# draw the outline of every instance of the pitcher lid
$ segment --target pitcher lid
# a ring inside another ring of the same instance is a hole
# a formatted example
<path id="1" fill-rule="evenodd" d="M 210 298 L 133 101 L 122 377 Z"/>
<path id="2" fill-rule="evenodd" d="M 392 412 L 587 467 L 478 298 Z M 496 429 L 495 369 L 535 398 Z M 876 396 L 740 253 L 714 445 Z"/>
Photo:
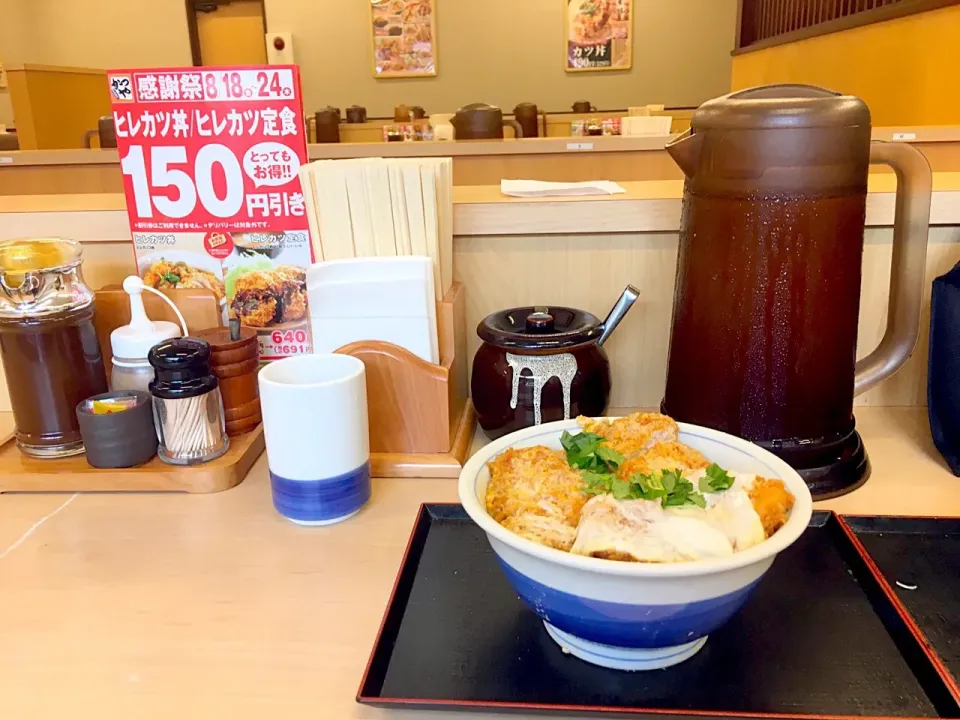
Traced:
<path id="1" fill-rule="evenodd" d="M 600 320 L 591 313 L 574 308 L 550 306 L 527 306 L 503 310 L 487 316 L 477 327 L 477 334 L 482 340 L 495 346 L 509 350 L 547 351 L 579 346 L 597 341 L 602 333 Z"/>
<path id="2" fill-rule="evenodd" d="M 695 132 L 710 129 L 783 129 L 871 126 L 869 107 L 859 98 L 812 85 L 800 84 L 776 84 L 745 89 L 706 101 L 695 112 L 691 120 L 691 129 Z"/>
<path id="3" fill-rule="evenodd" d="M 21 238 L 0 241 L 0 319 L 15 320 L 47 317 L 89 306 L 93 301 L 93 293 L 84 284 L 78 268 L 81 262 L 82 250 L 79 243 L 69 238 Z"/>
<path id="4" fill-rule="evenodd" d="M 73 267 L 80 263 L 82 252 L 80 244 L 72 239 L 48 237 L 46 238 L 19 238 L 0 241 L 0 274 L 7 275 L 12 274 L 16 275 L 28 272 L 43 272 Z"/>

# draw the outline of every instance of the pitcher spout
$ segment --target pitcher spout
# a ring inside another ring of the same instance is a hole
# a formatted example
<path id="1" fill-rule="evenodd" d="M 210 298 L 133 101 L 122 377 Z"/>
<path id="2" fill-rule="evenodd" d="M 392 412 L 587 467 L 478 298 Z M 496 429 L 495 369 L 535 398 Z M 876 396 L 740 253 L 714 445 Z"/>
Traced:
<path id="1" fill-rule="evenodd" d="M 687 177 L 694 177 L 698 164 L 702 146 L 703 136 L 694 133 L 690 129 L 665 145 L 665 149 L 681 169 Z"/>

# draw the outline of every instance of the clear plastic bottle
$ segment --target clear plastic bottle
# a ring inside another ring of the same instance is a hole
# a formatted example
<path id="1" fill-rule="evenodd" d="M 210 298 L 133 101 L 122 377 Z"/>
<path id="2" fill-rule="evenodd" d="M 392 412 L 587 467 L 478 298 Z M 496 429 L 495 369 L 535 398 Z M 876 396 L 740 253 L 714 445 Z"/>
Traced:
<path id="1" fill-rule="evenodd" d="M 154 369 L 147 359 L 149 351 L 156 344 L 181 335 L 181 329 L 176 324 L 165 321 L 151 321 L 146 314 L 141 293 L 146 290 L 162 297 L 173 309 L 181 323 L 183 334 L 188 334 L 184 318 L 174 303 L 159 291 L 145 286 L 138 276 L 129 276 L 124 280 L 123 287 L 130 297 L 131 313 L 130 323 L 115 329 L 111 334 L 111 345 L 113 356 L 110 377 L 110 389 L 114 391 L 129 390 L 149 391 L 149 384 L 154 378 Z"/>

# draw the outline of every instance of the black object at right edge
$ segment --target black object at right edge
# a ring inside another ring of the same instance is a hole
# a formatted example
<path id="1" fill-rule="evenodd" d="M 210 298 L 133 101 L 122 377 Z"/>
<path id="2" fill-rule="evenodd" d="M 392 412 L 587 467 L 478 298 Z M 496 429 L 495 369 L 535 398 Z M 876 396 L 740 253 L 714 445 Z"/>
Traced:
<path id="1" fill-rule="evenodd" d="M 955 475 L 960 476 L 960 262 L 951 271 L 934 280 L 931 301 L 931 314 L 928 374 L 928 413 L 933 442 Z"/>

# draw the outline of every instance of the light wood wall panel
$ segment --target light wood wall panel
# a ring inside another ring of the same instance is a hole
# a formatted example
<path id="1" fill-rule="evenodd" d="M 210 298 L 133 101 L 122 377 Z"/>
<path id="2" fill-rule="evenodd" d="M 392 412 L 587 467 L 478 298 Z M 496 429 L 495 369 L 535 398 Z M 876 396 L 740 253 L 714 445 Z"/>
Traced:
<path id="1" fill-rule="evenodd" d="M 579 235 L 459 237 L 455 249 L 455 276 L 467 287 L 468 354 L 472 357 L 480 343 L 474 329 L 487 314 L 508 307 L 538 304 L 577 306 L 603 318 L 628 282 L 641 290 L 639 300 L 605 346 L 610 357 L 613 374 L 612 407 L 650 407 L 659 405 L 664 388 L 677 254 L 677 233 L 624 234 L 611 235 Z M 926 401 L 926 371 L 929 322 L 929 283 L 960 260 L 960 227 L 936 227 L 931 229 L 920 341 L 913 357 L 897 375 L 857 399 L 857 405 L 924 405 Z M 879 342 L 886 320 L 892 234 L 889 228 L 868 229 L 864 258 L 858 357 L 866 355 Z"/>

